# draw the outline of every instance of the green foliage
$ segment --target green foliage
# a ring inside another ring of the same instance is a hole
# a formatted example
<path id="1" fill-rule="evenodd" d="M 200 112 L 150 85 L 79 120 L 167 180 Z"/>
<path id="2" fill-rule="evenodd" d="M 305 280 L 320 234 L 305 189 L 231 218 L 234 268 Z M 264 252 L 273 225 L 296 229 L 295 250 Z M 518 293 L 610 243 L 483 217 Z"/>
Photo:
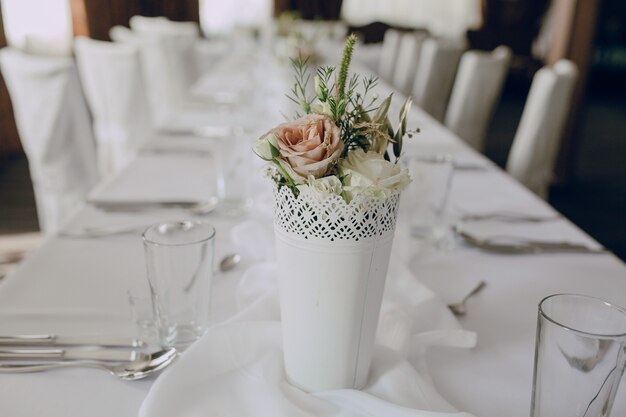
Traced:
<path id="1" fill-rule="evenodd" d="M 377 94 L 370 94 L 377 84 L 378 78 L 373 76 L 363 77 L 357 74 L 349 75 L 349 69 L 357 38 L 353 33 L 347 38 L 338 72 L 335 66 L 321 66 L 316 69 L 314 80 L 315 97 L 308 97 L 307 90 L 311 76 L 307 69 L 308 60 L 300 57 L 291 60 L 295 75 L 295 83 L 288 98 L 301 107 L 305 114 L 316 113 L 327 114 L 341 130 L 344 146 L 343 158 L 353 149 L 360 148 L 366 151 L 372 150 L 384 155 L 389 160 L 388 144 L 393 142 L 393 154 L 397 160 L 401 156 L 403 136 L 407 133 L 406 118 L 412 102 L 408 98 L 401 109 L 399 126 L 394 132 L 388 117 L 388 113 L 392 98 L 392 94 L 379 104 Z M 302 116 L 297 112 L 296 119 Z"/>

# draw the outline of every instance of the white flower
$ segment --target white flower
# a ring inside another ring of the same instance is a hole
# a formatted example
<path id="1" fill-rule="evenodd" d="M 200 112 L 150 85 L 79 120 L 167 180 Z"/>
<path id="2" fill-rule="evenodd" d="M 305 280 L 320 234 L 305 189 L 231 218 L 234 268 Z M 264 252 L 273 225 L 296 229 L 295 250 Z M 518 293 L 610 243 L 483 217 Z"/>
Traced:
<path id="1" fill-rule="evenodd" d="M 403 169 L 398 165 L 384 159 L 384 156 L 374 151 L 365 152 L 361 149 L 356 149 L 349 152 L 347 157 L 339 163 L 340 172 L 344 178 L 343 185 L 344 195 L 347 202 L 359 195 L 375 198 L 386 198 L 396 191 L 401 191 L 408 185 L 411 180 L 407 169 Z"/>
<path id="2" fill-rule="evenodd" d="M 272 130 L 256 140 L 254 146 L 254 150 L 257 155 L 264 160 L 271 161 L 274 157 L 278 155 L 277 146 L 277 138 L 276 134 Z"/>
<path id="3" fill-rule="evenodd" d="M 321 201 L 322 201 L 332 195 L 341 195 L 342 191 L 342 185 L 340 180 L 335 176 L 330 176 L 317 179 L 311 175 L 307 178 L 306 184 L 300 185 L 297 187 L 301 194 L 310 195 Z"/>
<path id="4" fill-rule="evenodd" d="M 327 102 L 318 102 L 320 103 L 313 104 L 311 108 L 312 112 L 324 115 L 331 117 L 333 116 L 330 106 L 331 105 Z"/>

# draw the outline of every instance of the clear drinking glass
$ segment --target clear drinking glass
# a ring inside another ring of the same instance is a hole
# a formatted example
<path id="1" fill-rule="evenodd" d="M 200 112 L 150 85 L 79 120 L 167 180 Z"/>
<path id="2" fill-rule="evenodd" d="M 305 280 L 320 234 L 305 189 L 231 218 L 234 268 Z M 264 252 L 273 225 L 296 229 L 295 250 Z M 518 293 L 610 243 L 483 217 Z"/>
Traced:
<path id="1" fill-rule="evenodd" d="M 219 157 L 218 196 L 220 200 L 219 210 L 224 214 L 231 215 L 239 215 L 245 213 L 251 204 L 249 185 L 250 171 L 245 168 L 250 166 L 249 160 L 253 156 L 251 143 L 246 138 L 236 134 L 235 136 L 216 139 Z"/>
<path id="2" fill-rule="evenodd" d="M 570 294 L 556 294 L 543 299 L 539 305 L 532 400 L 531 405 L 531 417 L 605 417 L 609 415 L 626 362 L 626 310 L 597 298 L 587 296 Z"/>
<path id="3" fill-rule="evenodd" d="M 211 285 L 213 270 L 215 228 L 208 223 L 192 221 L 180 221 L 153 225 L 145 231 L 143 237 L 151 295 L 154 307 L 155 319 L 160 341 L 163 346 L 184 349 L 207 332 L 209 325 Z"/>
<path id="4" fill-rule="evenodd" d="M 451 157 L 440 155 L 431 157 L 415 157 L 410 159 L 408 163 L 412 179 L 409 189 L 411 205 L 411 235 L 422 240 L 434 243 L 440 242 L 450 234 L 450 226 L 446 211 L 453 173 L 453 161 Z"/>

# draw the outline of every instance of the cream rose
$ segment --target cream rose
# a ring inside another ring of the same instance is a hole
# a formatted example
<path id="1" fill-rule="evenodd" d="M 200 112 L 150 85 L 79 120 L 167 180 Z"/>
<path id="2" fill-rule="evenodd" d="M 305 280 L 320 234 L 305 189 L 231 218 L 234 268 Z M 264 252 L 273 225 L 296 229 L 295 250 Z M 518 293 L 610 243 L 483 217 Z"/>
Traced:
<path id="1" fill-rule="evenodd" d="M 311 175 L 317 178 L 323 177 L 339 158 L 344 147 L 341 137 L 341 131 L 328 116 L 317 114 L 310 114 L 292 122 L 282 124 L 271 131 L 275 136 L 278 149 L 281 157 L 286 160 L 296 173 L 302 176 L 307 177 Z"/>
<path id="2" fill-rule="evenodd" d="M 317 179 L 310 175 L 305 184 L 297 186 L 301 194 L 310 195 L 316 198 L 317 200 L 322 201 L 333 195 L 342 195 L 342 185 L 339 179 L 334 175 Z"/>
<path id="3" fill-rule="evenodd" d="M 356 149 L 348 153 L 350 154 L 341 162 L 339 167 L 341 175 L 344 177 L 343 182 L 344 195 L 348 203 L 358 195 L 362 195 L 375 198 L 386 198 L 394 192 L 403 190 L 411 181 L 407 169 L 402 169 L 399 165 L 386 160 L 378 153 L 373 151 L 365 152 L 361 149 Z"/>

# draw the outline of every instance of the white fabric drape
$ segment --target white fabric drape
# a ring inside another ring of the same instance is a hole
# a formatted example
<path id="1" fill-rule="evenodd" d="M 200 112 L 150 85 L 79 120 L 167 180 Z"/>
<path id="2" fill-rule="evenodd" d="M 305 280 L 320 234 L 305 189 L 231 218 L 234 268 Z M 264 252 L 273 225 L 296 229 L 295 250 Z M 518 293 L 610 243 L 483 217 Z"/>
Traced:
<path id="1" fill-rule="evenodd" d="M 385 33 L 383 41 L 378 70 L 378 73 L 382 79 L 391 82 L 393 79 L 398 52 L 402 36 L 402 32 L 392 29 L 388 29 Z"/>
<path id="2" fill-rule="evenodd" d="M 554 167 L 564 126 L 570 107 L 570 101 L 578 74 L 575 64 L 567 60 L 560 60 L 552 68 L 544 67 L 535 74 L 519 126 L 517 130 L 507 163 L 506 169 L 514 177 L 536 194 L 545 199 L 548 194 L 548 187 L 552 179 Z"/>
<path id="3" fill-rule="evenodd" d="M 87 193 L 98 180 L 95 149 L 90 120 L 73 60 L 69 58 L 45 57 L 29 55 L 10 48 L 5 48 L 0 53 L 0 65 L 12 102 L 19 134 L 28 159 L 35 195 L 40 227 L 48 235 L 58 230 L 80 205 Z"/>
<path id="4" fill-rule="evenodd" d="M 440 36 L 457 38 L 464 36 L 467 29 L 478 27 L 481 23 L 481 11 L 480 0 L 388 0 L 384 1 L 376 0 L 343 0 L 341 15 L 344 20 L 355 26 L 362 26 L 378 21 L 394 26 L 410 28 L 421 28 L 426 29 L 433 34 Z"/>
<path id="5" fill-rule="evenodd" d="M 94 127 L 98 150 L 99 167 L 103 176 L 107 176 L 117 172 L 134 156 L 138 147 L 152 131 L 152 126 L 141 68 L 140 52 L 134 44 L 103 42 L 82 37 L 75 40 L 75 52 L 80 75 L 94 120 Z"/>
<path id="6" fill-rule="evenodd" d="M 512 54 L 510 48 L 501 45 L 491 53 L 479 51 L 469 51 L 463 54 L 455 80 L 445 119 L 445 125 L 475 149 L 482 152 L 484 147 L 485 134 L 501 93 L 508 70 Z"/>
<path id="7" fill-rule="evenodd" d="M 408 32 L 403 34 L 399 42 L 398 53 L 395 65 L 395 69 L 392 82 L 392 85 L 404 94 L 409 95 L 414 81 L 423 43 L 427 35 L 423 32 Z"/>
<path id="8" fill-rule="evenodd" d="M 443 121 L 448 102 L 461 56 L 466 47 L 466 42 L 429 38 L 423 42 L 412 90 L 414 103 L 439 121 Z"/>

